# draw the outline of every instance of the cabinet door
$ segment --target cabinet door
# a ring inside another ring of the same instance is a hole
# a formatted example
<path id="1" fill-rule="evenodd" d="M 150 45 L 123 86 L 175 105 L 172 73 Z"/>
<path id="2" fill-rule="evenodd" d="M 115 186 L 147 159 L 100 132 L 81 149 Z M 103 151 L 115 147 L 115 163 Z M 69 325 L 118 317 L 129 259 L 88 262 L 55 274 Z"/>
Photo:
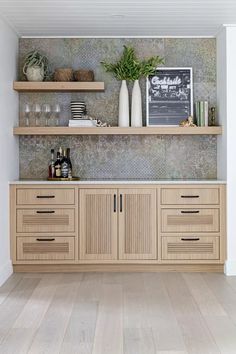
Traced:
<path id="1" fill-rule="evenodd" d="M 80 189 L 80 195 L 80 260 L 113 260 L 117 259 L 117 189 Z"/>
<path id="2" fill-rule="evenodd" d="M 156 189 L 120 189 L 119 192 L 119 259 L 125 260 L 146 259 L 157 259 L 157 254 L 156 211 Z"/>

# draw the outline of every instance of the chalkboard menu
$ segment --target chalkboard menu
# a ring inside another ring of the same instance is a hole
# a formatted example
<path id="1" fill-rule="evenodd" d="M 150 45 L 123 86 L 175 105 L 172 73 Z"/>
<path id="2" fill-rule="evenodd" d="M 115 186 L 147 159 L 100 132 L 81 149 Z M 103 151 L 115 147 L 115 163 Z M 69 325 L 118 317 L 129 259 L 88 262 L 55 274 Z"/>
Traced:
<path id="1" fill-rule="evenodd" d="M 163 67 L 157 69 L 155 74 L 147 78 L 147 85 L 146 89 L 147 99 L 147 126 L 170 125 L 179 125 L 180 121 L 187 118 L 191 115 L 193 115 L 193 100 L 192 77 L 192 68 L 161 68 Z"/>

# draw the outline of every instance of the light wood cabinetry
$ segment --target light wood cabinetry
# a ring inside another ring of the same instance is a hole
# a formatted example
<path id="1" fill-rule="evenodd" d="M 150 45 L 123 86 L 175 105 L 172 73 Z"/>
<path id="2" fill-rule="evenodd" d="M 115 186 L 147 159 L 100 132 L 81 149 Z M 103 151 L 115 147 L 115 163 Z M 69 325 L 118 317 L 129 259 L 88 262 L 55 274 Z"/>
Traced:
<path id="1" fill-rule="evenodd" d="M 156 221 L 156 189 L 133 189 L 119 189 L 119 259 L 126 260 L 137 259 L 157 259 L 157 244 Z"/>
<path id="2" fill-rule="evenodd" d="M 118 231 L 117 224 L 117 189 L 82 189 L 79 191 L 80 199 L 80 242 L 80 260 L 117 260 L 117 235 Z"/>
<path id="3" fill-rule="evenodd" d="M 30 261 L 45 260 L 56 260 L 54 261 L 63 260 L 74 260 L 74 252 L 75 248 L 74 241 L 74 237 L 67 237 L 39 236 L 37 237 L 17 237 L 17 260 L 22 260 L 20 261 L 26 260 Z"/>
<path id="4" fill-rule="evenodd" d="M 56 185 L 49 184 L 43 185 L 11 185 L 11 253 L 14 266 L 25 267 L 25 271 L 37 266 L 39 271 L 45 268 L 49 271 L 57 266 L 61 270 L 65 269 L 69 271 L 78 266 L 102 270 L 100 266 L 107 266 L 106 270 L 111 270 L 126 266 L 127 271 L 133 267 L 138 271 L 150 266 L 153 271 L 155 265 L 167 269 L 180 270 L 181 265 L 186 268 L 188 264 L 195 270 L 202 265 L 207 269 L 219 268 L 224 263 L 226 238 L 225 229 L 225 186 L 216 184 L 208 185 L 149 185 L 142 184 L 124 185 L 120 184 L 92 185 L 87 184 L 77 185 L 68 184 Z"/>

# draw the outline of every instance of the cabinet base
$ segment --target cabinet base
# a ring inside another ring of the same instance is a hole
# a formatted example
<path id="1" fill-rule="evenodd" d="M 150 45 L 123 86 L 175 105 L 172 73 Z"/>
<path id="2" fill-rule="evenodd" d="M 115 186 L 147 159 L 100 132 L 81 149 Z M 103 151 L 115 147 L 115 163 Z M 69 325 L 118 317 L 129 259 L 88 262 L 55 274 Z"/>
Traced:
<path id="1" fill-rule="evenodd" d="M 211 272 L 224 273 L 224 264 L 154 264 L 156 265 L 150 264 L 67 264 L 69 265 L 64 264 L 38 265 L 13 265 L 13 272 L 39 272 L 44 273 L 53 272 L 57 273 L 58 272 Z"/>

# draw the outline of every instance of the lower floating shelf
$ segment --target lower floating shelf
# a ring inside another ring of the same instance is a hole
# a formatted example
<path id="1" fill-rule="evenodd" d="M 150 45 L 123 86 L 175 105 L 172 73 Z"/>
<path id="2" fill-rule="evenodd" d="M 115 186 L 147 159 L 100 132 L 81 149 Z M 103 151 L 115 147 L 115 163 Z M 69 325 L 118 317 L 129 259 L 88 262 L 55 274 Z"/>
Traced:
<path id="1" fill-rule="evenodd" d="M 129 127 L 125 128 L 117 127 L 65 127 L 16 127 L 12 130 L 14 135 L 222 135 L 222 127 L 218 126 L 214 126 L 212 127 L 141 127 L 137 128 Z"/>

